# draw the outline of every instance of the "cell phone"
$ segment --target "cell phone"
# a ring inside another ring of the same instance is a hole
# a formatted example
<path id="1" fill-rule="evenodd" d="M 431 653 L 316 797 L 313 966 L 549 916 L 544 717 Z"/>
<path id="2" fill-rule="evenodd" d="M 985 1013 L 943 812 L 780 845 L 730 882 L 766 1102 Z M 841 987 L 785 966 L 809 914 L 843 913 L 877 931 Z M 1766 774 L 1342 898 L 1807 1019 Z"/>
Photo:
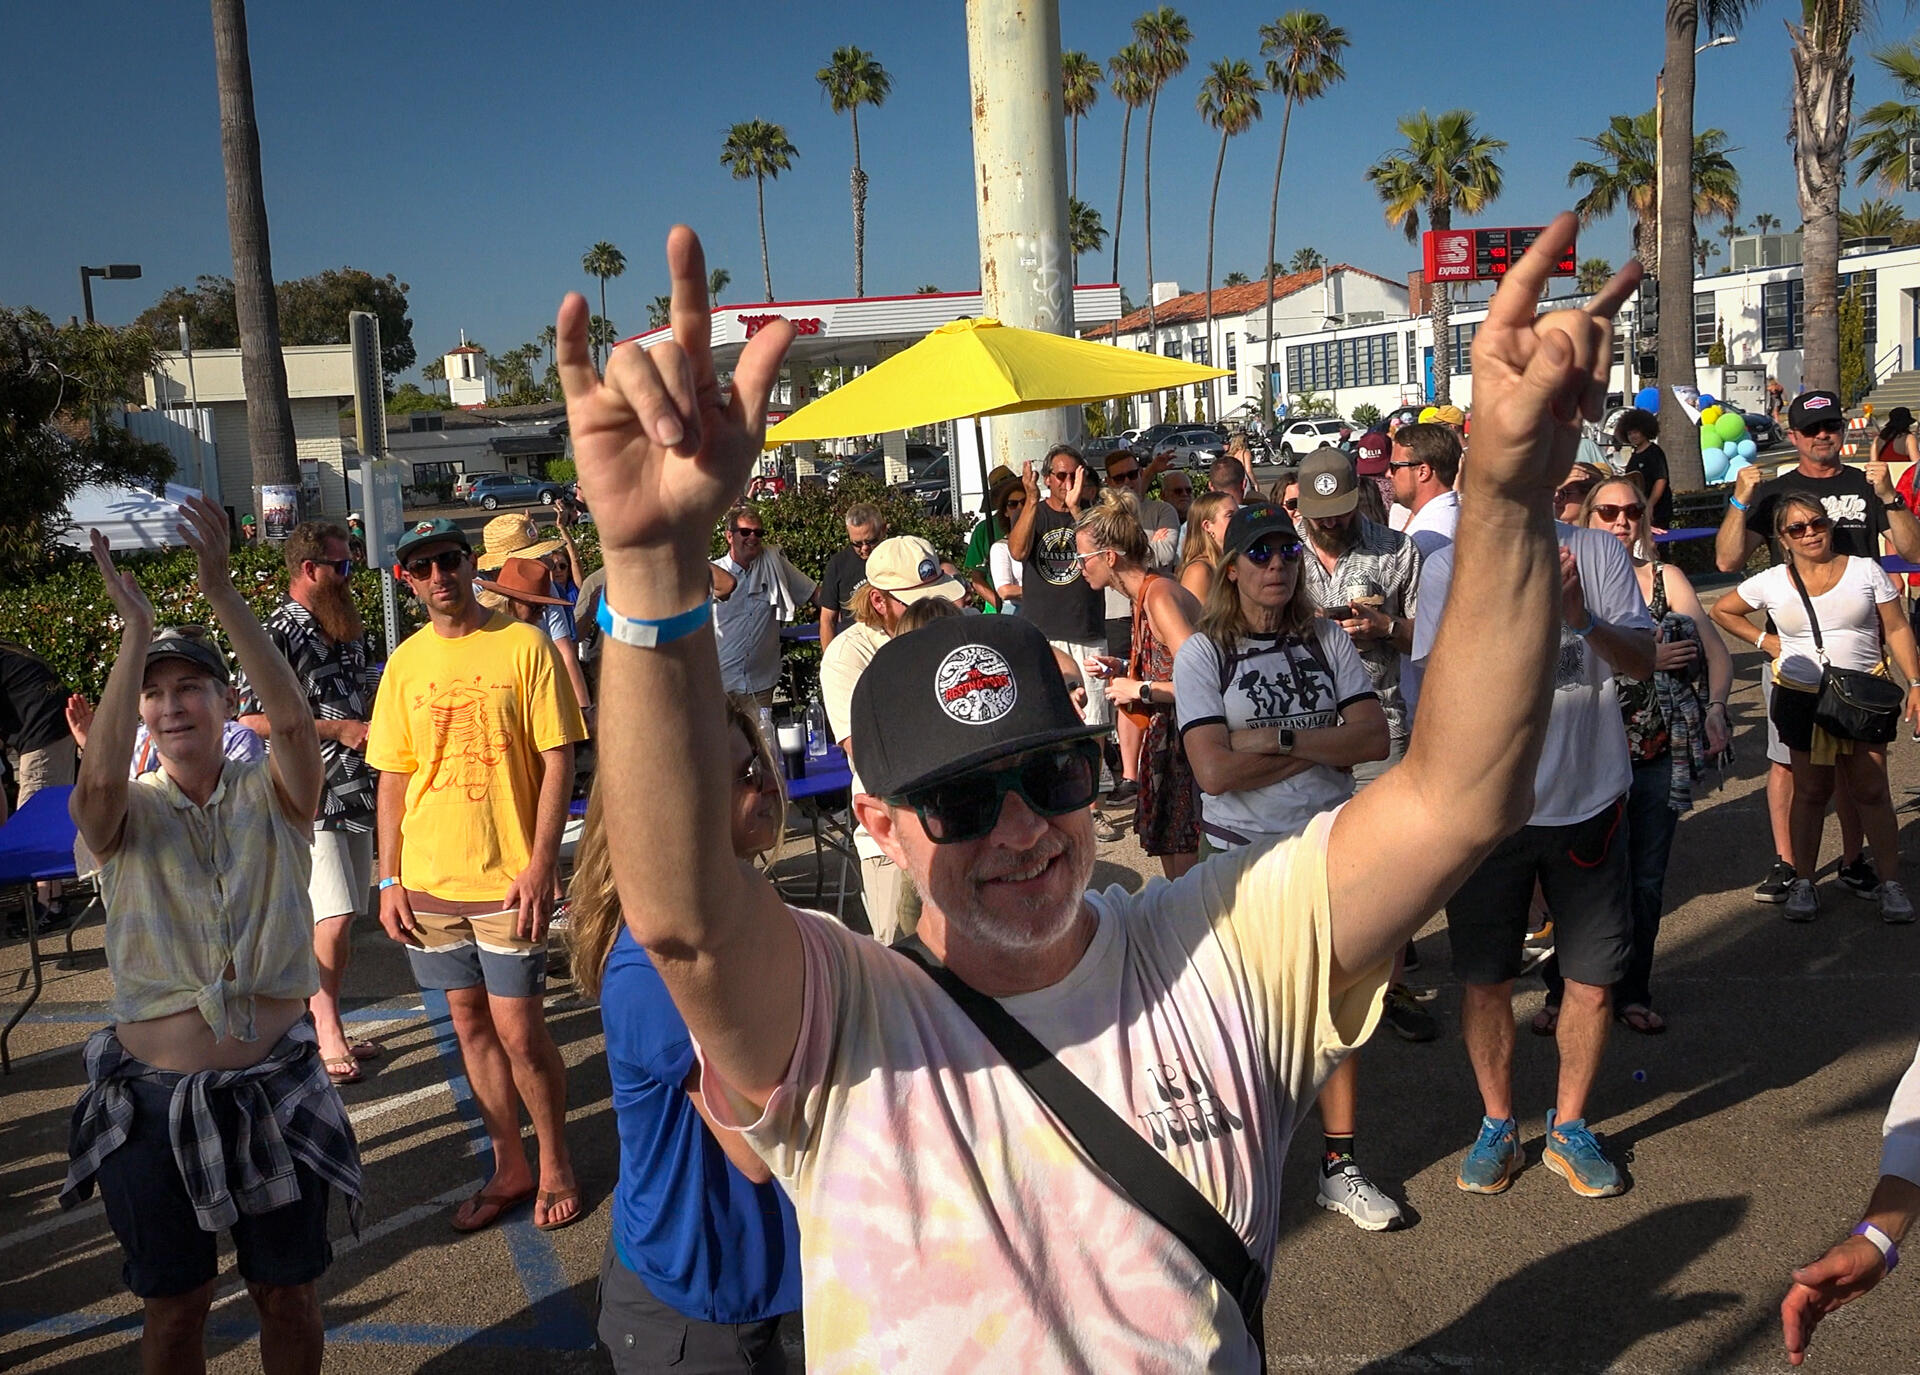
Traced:
<path id="1" fill-rule="evenodd" d="M 1336 620 L 1345 620 L 1354 618 L 1354 609 L 1350 602 L 1322 608 L 1321 613 L 1326 618 Z"/>

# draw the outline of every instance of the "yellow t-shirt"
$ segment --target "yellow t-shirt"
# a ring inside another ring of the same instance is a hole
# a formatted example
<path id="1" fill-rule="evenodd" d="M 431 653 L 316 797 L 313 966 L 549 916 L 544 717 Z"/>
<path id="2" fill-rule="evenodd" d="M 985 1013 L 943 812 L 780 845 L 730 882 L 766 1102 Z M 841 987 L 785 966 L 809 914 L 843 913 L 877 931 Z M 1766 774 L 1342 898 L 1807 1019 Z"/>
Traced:
<path id="1" fill-rule="evenodd" d="M 586 728 L 571 686 L 552 643 L 542 630 L 498 613 L 479 631 L 457 639 L 439 636 L 429 625 L 393 652 L 379 687 L 366 746 L 366 759 L 375 770 L 410 774 L 402 826 L 403 850 L 400 876 L 406 888 L 454 901 L 490 901 L 501 898 L 529 863 L 542 775 L 540 752 L 586 738 Z"/>

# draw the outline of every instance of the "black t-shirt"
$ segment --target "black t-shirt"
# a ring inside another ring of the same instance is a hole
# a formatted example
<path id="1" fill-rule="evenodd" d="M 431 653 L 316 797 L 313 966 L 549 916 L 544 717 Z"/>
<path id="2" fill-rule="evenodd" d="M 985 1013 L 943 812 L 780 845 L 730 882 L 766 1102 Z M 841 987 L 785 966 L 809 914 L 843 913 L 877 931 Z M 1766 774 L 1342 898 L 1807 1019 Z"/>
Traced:
<path id="1" fill-rule="evenodd" d="M 9 748 L 24 753 L 44 748 L 68 733 L 64 713 L 68 690 L 57 672 L 42 659 L 14 643 L 0 642 L 0 738 Z"/>
<path id="2" fill-rule="evenodd" d="M 849 545 L 837 552 L 827 564 L 816 592 L 816 603 L 822 610 L 831 609 L 843 617 L 851 613 L 849 604 L 855 589 L 864 580 L 866 559 Z"/>
<path id="3" fill-rule="evenodd" d="M 1033 519 L 1033 542 L 1023 563 L 1021 615 L 1033 622 L 1049 640 L 1105 644 L 1104 598 L 1084 581 L 1074 539 L 1075 514 L 1055 511 L 1048 501 L 1040 501 Z"/>
<path id="4" fill-rule="evenodd" d="M 1835 553 L 1873 559 L 1880 556 L 1880 538 L 1888 528 L 1886 509 L 1860 470 L 1845 466 L 1829 477 L 1809 477 L 1796 467 L 1760 484 L 1755 490 L 1745 520 L 1747 530 L 1771 542 L 1776 508 L 1781 498 L 1790 493 L 1808 493 L 1816 498 L 1833 522 L 1832 543 Z"/>
<path id="5" fill-rule="evenodd" d="M 1660 529 L 1672 528 L 1673 499 L 1667 458 L 1658 444 L 1650 442 L 1630 458 L 1626 465 L 1626 474 L 1639 476 L 1643 490 L 1651 494 L 1656 483 L 1664 482 L 1667 486 L 1649 514 L 1653 526 Z"/>

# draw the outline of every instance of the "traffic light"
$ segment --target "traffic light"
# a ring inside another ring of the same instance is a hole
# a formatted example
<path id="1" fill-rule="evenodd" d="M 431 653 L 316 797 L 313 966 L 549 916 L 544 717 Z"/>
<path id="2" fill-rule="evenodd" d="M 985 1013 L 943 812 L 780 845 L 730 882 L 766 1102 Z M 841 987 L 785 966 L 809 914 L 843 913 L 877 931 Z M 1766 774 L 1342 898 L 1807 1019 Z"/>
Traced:
<path id="1" fill-rule="evenodd" d="M 1646 338 L 1658 337 L 1659 329 L 1659 284 L 1656 277 L 1650 274 L 1643 277 L 1638 290 L 1638 327 L 1640 335 Z"/>
<path id="2" fill-rule="evenodd" d="M 1906 170 L 1904 181 L 1904 190 L 1909 193 L 1920 191 L 1920 136 L 1910 136 L 1905 140 Z"/>

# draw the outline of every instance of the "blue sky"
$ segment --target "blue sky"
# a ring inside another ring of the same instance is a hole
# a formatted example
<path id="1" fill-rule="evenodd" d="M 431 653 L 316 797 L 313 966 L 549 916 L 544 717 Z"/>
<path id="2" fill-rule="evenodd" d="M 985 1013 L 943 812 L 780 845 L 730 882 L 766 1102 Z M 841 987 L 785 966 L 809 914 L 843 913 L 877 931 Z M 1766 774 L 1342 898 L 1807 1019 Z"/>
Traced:
<path id="1" fill-rule="evenodd" d="M 869 190 L 866 283 L 870 295 L 978 284 L 962 0 L 782 4 L 719 0 L 696 4 L 253 4 L 250 43 L 277 278 L 348 264 L 408 281 L 422 362 L 455 343 L 461 328 L 497 351 L 536 336 L 567 289 L 590 287 L 578 260 L 598 238 L 622 247 L 630 267 L 608 287 L 609 312 L 624 331 L 644 325 L 644 302 L 666 288 L 659 249 L 671 222 L 689 221 L 733 278 L 727 301 L 760 299 L 753 184 L 733 182 L 717 158 L 728 124 L 756 117 L 784 123 L 801 157 L 766 194 L 775 291 L 782 300 L 850 295 L 849 124 L 828 109 L 813 74 L 843 42 L 872 49 L 895 78 L 892 99 L 861 117 Z M 170 285 L 230 270 L 210 29 L 205 4 L 89 3 L 10 6 L 0 68 L 0 303 L 35 305 L 60 318 L 79 312 L 78 263 L 139 261 L 145 280 L 94 284 L 98 318 L 124 322 Z M 1419 107 L 1474 109 L 1485 132 L 1507 140 L 1505 193 L 1479 224 L 1536 224 L 1570 201 L 1565 172 L 1610 115 L 1649 108 L 1660 57 L 1661 0 L 1478 0 L 1474 5 L 1328 1 L 1323 8 L 1352 35 L 1347 82 L 1294 118 L 1280 212 L 1279 254 L 1303 244 L 1398 279 L 1418 256 L 1384 220 L 1361 171 L 1396 142 L 1395 117 Z M 1193 66 L 1163 94 L 1154 141 L 1156 275 L 1197 289 L 1205 271 L 1207 197 L 1217 139 L 1192 111 L 1208 61 L 1258 55 L 1257 27 L 1287 5 L 1191 0 Z M 1791 73 L 1782 21 L 1798 5 L 1757 4 L 1737 45 L 1700 56 L 1697 123 L 1727 129 L 1744 179 L 1743 220 L 1762 210 L 1798 223 L 1786 134 Z M 1216 273 L 1261 264 L 1279 107 L 1229 150 L 1221 201 Z M 1113 223 L 1121 108 L 1106 94 L 1081 129 L 1080 194 Z M 1140 4 L 1061 0 L 1063 40 L 1104 60 L 1125 42 Z M 1120 275 L 1137 300 L 1145 295 L 1137 116 Z M 1857 111 L 1892 93 L 1865 51 L 1907 34 L 1905 13 L 1888 5 L 1884 28 L 1858 44 Z M 1626 223 L 1619 217 L 1588 232 L 1581 254 L 1625 259 Z"/>

